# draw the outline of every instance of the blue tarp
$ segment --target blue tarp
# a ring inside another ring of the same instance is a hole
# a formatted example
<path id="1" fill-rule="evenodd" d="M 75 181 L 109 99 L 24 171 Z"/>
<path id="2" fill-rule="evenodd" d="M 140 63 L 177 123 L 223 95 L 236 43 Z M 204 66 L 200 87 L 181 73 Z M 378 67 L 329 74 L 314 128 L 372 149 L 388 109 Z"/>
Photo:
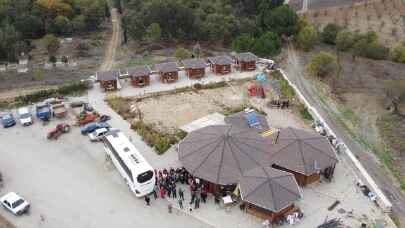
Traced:
<path id="1" fill-rule="evenodd" d="M 252 127 L 253 126 L 259 125 L 258 118 L 257 120 L 256 112 L 252 110 L 252 111 L 247 112 L 246 114 L 246 118 L 248 122 L 248 125 Z"/>
<path id="2" fill-rule="evenodd" d="M 256 80 L 263 82 L 267 81 L 267 78 L 265 74 L 261 73 L 262 74 L 257 74 L 256 76 Z"/>

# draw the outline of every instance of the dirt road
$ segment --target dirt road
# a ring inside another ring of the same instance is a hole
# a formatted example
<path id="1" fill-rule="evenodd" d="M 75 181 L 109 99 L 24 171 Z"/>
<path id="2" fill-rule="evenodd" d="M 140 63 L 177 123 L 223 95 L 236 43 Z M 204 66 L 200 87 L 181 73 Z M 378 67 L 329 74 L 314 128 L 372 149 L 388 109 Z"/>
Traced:
<path id="1" fill-rule="evenodd" d="M 296 85 L 309 102 L 314 106 L 323 117 L 327 123 L 333 130 L 337 134 L 338 138 L 342 139 L 362 164 L 391 201 L 393 205 L 393 213 L 400 219 L 401 223 L 405 221 L 405 197 L 402 193 L 399 187 L 395 186 L 394 182 L 387 171 L 383 169 L 373 154 L 361 146 L 358 142 L 354 140 L 346 130 L 331 117 L 328 110 L 318 99 L 310 83 L 304 78 L 303 73 L 305 70 L 304 64 L 301 62 L 294 49 L 291 46 L 288 50 L 288 63 L 286 69 L 285 69 L 290 80 L 296 84 Z"/>
<path id="2" fill-rule="evenodd" d="M 113 68 L 116 51 L 119 45 L 120 39 L 120 20 L 118 16 L 117 9 L 113 8 L 111 11 L 112 30 L 112 34 L 111 39 L 108 44 L 107 49 L 105 53 L 104 61 L 103 62 L 99 68 L 99 71 L 104 71 L 109 70 Z"/>

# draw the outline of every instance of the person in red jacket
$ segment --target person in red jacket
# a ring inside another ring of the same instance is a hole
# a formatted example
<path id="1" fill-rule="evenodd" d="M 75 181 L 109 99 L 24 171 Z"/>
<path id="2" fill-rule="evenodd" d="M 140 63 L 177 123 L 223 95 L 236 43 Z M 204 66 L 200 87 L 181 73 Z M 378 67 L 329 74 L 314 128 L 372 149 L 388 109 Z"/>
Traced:
<path id="1" fill-rule="evenodd" d="M 160 188 L 160 194 L 161 198 L 164 198 L 166 193 L 166 191 L 164 187 L 162 185 Z"/>

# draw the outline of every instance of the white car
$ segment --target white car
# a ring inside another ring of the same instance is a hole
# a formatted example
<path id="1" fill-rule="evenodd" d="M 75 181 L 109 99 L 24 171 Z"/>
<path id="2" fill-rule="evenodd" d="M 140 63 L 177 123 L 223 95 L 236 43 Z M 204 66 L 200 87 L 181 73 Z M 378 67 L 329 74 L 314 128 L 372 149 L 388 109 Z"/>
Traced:
<path id="1" fill-rule="evenodd" d="M 99 128 L 101 129 L 97 129 L 91 133 L 88 134 L 89 137 L 91 142 L 100 141 L 102 139 L 105 134 L 109 132 L 109 129 L 105 128 Z"/>
<path id="2" fill-rule="evenodd" d="M 22 107 L 17 110 L 17 114 L 20 122 L 22 126 L 28 126 L 32 124 L 33 122 L 32 115 L 29 108 L 27 107 Z"/>
<path id="3" fill-rule="evenodd" d="M 1 198 L 0 199 L 1 203 L 4 207 L 10 211 L 15 215 L 21 215 L 28 212 L 30 205 L 26 200 L 14 192 L 9 192 Z"/>

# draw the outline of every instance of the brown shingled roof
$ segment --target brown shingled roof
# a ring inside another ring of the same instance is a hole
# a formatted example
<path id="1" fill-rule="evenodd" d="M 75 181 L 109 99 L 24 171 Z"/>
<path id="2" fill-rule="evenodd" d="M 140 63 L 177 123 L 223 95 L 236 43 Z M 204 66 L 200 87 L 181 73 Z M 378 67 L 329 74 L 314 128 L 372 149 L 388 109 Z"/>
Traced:
<path id="1" fill-rule="evenodd" d="M 269 148 L 271 162 L 276 165 L 308 176 L 318 171 L 334 165 L 338 162 L 338 160 L 334 151 L 328 140 L 324 137 L 314 132 L 291 128 L 280 129 L 279 136 L 275 135 L 276 143 Z"/>
<path id="2" fill-rule="evenodd" d="M 186 59 L 181 61 L 185 68 L 188 69 L 199 69 L 207 67 L 207 64 L 204 59 Z"/>
<path id="3" fill-rule="evenodd" d="M 257 206 L 274 212 L 278 212 L 292 204 L 295 201 L 301 198 L 301 193 L 298 185 L 294 177 L 294 175 L 287 172 L 278 170 L 268 167 L 260 167 L 247 171 L 240 180 L 240 187 L 241 199 L 246 202 L 248 202 Z"/>
<path id="4" fill-rule="evenodd" d="M 136 77 L 142 76 L 149 75 L 151 71 L 149 67 L 145 65 L 144 66 L 140 66 L 129 68 L 127 69 L 128 73 L 129 76 Z"/>
<path id="5" fill-rule="evenodd" d="M 118 79 L 120 75 L 119 70 L 111 70 L 109 71 L 97 72 L 96 75 L 97 80 L 107 81 L 114 80 Z"/>
<path id="6" fill-rule="evenodd" d="M 238 61 L 248 62 L 255 61 L 257 60 L 257 56 L 250 52 L 246 52 L 244 53 L 240 53 L 235 57 L 239 60 Z"/>
<path id="7" fill-rule="evenodd" d="M 179 71 L 178 66 L 176 62 L 167 62 L 165 63 L 156 64 L 155 66 L 156 70 L 160 72 L 165 73 Z"/>
<path id="8" fill-rule="evenodd" d="M 248 129 L 242 129 L 228 125 L 213 125 L 190 132 L 185 139 L 180 142 L 178 149 L 179 159 L 183 165 L 192 175 L 216 184 L 225 185 L 236 184 L 244 172 L 262 165 L 267 167 L 271 164 L 268 158 L 268 143 L 265 139 L 255 132 Z"/>
<path id="9" fill-rule="evenodd" d="M 222 55 L 222 56 L 209 57 L 208 59 L 211 63 L 221 65 L 229 65 L 233 63 L 233 62 L 232 58 L 226 55 Z"/>

